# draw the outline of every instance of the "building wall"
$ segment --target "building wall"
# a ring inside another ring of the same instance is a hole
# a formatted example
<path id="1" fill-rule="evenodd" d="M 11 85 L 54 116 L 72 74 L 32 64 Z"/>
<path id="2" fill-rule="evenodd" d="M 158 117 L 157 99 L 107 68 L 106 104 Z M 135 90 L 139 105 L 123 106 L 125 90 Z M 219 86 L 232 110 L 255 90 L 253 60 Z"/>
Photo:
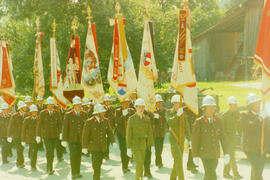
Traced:
<path id="1" fill-rule="evenodd" d="M 245 58 L 246 62 L 245 78 L 246 80 L 250 79 L 250 70 L 253 64 L 253 60 L 250 58 L 254 56 L 257 42 L 258 34 L 260 26 L 263 9 L 262 7 L 248 7 L 246 11 L 244 29 L 244 44 L 243 57 Z"/>
<path id="2" fill-rule="evenodd" d="M 207 69 L 208 69 L 207 64 L 210 60 L 210 56 L 209 43 L 207 37 L 204 38 L 200 40 L 195 43 L 194 42 L 193 48 L 194 62 L 194 66 L 196 74 L 196 77 L 198 81 L 204 81 L 208 80 L 208 76 Z"/>
<path id="3" fill-rule="evenodd" d="M 231 33 L 225 32 L 220 33 L 215 33 L 207 36 L 199 41 L 195 42 L 193 46 L 194 58 L 194 65 L 198 80 L 203 81 L 216 80 L 216 76 L 225 72 L 232 60 L 235 55 L 237 42 L 240 38 L 240 33 L 235 32 Z"/>

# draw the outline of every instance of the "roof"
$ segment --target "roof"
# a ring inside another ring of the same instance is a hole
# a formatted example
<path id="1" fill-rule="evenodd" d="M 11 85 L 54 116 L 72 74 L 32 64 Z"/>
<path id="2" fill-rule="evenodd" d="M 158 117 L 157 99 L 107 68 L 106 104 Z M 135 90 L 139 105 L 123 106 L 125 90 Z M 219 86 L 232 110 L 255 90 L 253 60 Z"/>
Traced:
<path id="1" fill-rule="evenodd" d="M 222 19 L 217 23 L 211 26 L 207 29 L 197 34 L 193 39 L 193 41 L 197 41 L 204 37 L 208 34 L 211 33 L 211 34 L 217 32 L 243 32 L 245 20 L 245 13 L 247 8 L 252 7 L 260 7 L 262 4 L 263 0 L 246 0 L 245 2 L 241 3 L 234 7 L 229 10 L 228 9 L 227 16 Z"/>

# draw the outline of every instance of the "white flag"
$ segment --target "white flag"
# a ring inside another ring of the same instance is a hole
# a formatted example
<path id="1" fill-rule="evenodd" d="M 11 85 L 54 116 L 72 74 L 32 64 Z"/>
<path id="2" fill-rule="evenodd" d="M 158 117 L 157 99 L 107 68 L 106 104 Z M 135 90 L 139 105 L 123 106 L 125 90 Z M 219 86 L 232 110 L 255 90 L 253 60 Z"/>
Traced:
<path id="1" fill-rule="evenodd" d="M 43 70 L 42 53 L 42 39 L 43 33 L 38 31 L 36 35 L 36 45 L 35 52 L 34 69 L 34 96 L 36 96 L 43 97 L 45 92 L 45 88 L 44 75 Z"/>
<path id="2" fill-rule="evenodd" d="M 158 75 L 156 67 L 155 57 L 154 56 L 153 43 L 151 29 L 152 31 L 152 24 L 150 21 L 146 21 L 145 24 L 143 37 L 141 54 L 139 71 L 138 84 L 138 88 L 137 92 L 139 97 L 144 99 L 146 103 L 146 107 L 149 111 L 154 112 L 155 110 L 155 94 L 154 81 L 156 81 L 158 77 Z"/>
<path id="3" fill-rule="evenodd" d="M 195 74 L 193 64 L 192 46 L 191 39 L 189 23 L 188 24 L 189 18 L 189 11 L 187 10 L 180 10 L 179 17 L 180 18 L 179 31 L 177 41 L 172 72 L 171 82 L 172 86 L 176 88 L 176 90 L 180 92 L 184 99 L 185 104 L 187 105 L 189 109 L 193 111 L 196 114 L 198 114 L 198 100 L 196 82 Z"/>
<path id="4" fill-rule="evenodd" d="M 63 87 L 62 74 L 60 64 L 60 62 L 56 45 L 56 40 L 55 38 L 51 38 L 50 41 L 50 45 L 51 63 L 51 76 L 50 89 L 53 94 L 55 99 L 59 105 L 60 105 L 64 108 L 66 108 L 69 103 L 63 95 Z"/>
<path id="5" fill-rule="evenodd" d="M 103 103 L 104 93 L 102 81 L 100 70 L 99 60 L 97 48 L 96 33 L 94 24 L 91 24 L 90 19 L 89 21 L 88 30 L 86 39 L 86 43 L 84 56 L 84 60 L 82 74 L 81 83 L 84 88 L 85 94 L 85 96 L 87 96 L 91 98 L 97 103 Z"/>

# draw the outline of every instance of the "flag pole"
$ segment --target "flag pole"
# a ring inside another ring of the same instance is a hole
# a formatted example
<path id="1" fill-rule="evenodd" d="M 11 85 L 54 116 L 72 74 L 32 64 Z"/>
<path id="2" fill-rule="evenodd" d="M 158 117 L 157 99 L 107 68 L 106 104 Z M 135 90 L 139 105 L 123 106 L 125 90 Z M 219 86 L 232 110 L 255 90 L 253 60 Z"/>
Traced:
<path id="1" fill-rule="evenodd" d="M 260 143 L 261 154 L 263 157 L 264 151 L 264 139 L 265 131 L 264 133 L 265 129 L 265 119 L 263 116 L 262 120 L 262 124 L 261 137 L 261 145 Z M 263 99 L 263 107 L 262 105 L 263 112 L 264 114 L 265 108 L 265 102 Z"/>
<path id="2" fill-rule="evenodd" d="M 36 78 L 35 63 L 35 59 L 34 62 L 34 80 L 33 95 L 33 102 L 35 102 L 36 96 L 36 80 L 35 76 Z M 40 30 L 40 21 L 39 17 L 37 17 L 36 22 L 36 26 L 37 30 L 36 34 L 36 38 L 38 38 Z"/>

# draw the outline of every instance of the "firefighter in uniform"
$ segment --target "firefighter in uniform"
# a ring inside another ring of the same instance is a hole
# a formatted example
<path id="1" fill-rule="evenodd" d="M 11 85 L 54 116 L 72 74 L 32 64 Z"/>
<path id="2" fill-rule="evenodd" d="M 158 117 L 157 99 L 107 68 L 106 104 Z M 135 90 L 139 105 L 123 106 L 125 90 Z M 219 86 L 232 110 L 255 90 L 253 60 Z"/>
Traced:
<path id="1" fill-rule="evenodd" d="M 230 163 L 224 166 L 223 176 L 226 178 L 232 179 L 234 177 L 231 175 L 230 174 L 231 169 L 235 178 L 239 179 L 243 178 L 239 173 L 237 167 L 235 156 L 236 147 L 237 141 L 237 130 L 239 126 L 240 120 L 240 113 L 238 109 L 238 100 L 233 96 L 232 96 L 228 98 L 228 100 L 229 110 L 228 110 L 222 114 L 222 118 L 225 136 L 229 138 L 228 144 L 230 152 L 230 154 L 229 152 L 231 158 Z"/>
<path id="2" fill-rule="evenodd" d="M 32 105 L 31 104 L 30 109 L 31 116 L 26 117 L 23 122 L 21 139 L 23 140 L 22 144 L 25 145 L 25 143 L 29 144 L 29 153 L 28 153 L 32 170 L 35 171 L 36 169 L 37 154 L 38 150 L 38 145 L 36 140 L 37 135 L 37 131 L 38 115 L 38 109 L 36 105 Z"/>
<path id="3" fill-rule="evenodd" d="M 154 126 L 153 133 L 154 131 L 155 151 L 155 164 L 158 168 L 162 168 L 163 166 L 162 159 L 162 155 L 164 140 L 165 137 L 167 124 L 165 116 L 166 112 L 166 109 L 162 106 L 163 100 L 161 96 L 162 95 L 157 94 L 155 98 L 156 98 L 156 109 L 154 113 Z"/>
<path id="4" fill-rule="evenodd" d="M 257 95 L 253 94 L 249 94 L 247 97 L 248 112 L 241 114 L 241 123 L 243 150 L 245 153 L 249 162 L 251 163 L 251 180 L 261 180 L 263 179 L 262 175 L 264 167 L 266 157 L 266 153 L 268 149 L 270 140 L 270 117 L 261 117 L 260 112 L 260 105 L 261 100 Z M 263 127 L 264 131 L 262 132 Z"/>
<path id="5" fill-rule="evenodd" d="M 114 118 L 115 114 L 115 109 L 114 107 L 110 105 L 112 101 L 112 100 L 109 94 L 106 94 L 104 97 L 104 101 L 106 112 L 105 111 L 105 116 L 109 124 L 109 125 L 113 132 L 114 134 L 115 126 Z M 108 138 L 107 143 L 108 143 L 107 146 L 107 150 L 104 155 L 106 160 L 110 159 L 109 158 L 109 154 L 110 142 Z"/>
<path id="6" fill-rule="evenodd" d="M 75 96 L 72 101 L 73 105 L 73 109 L 65 114 L 63 122 L 62 133 L 62 145 L 65 147 L 68 145 L 70 153 L 70 161 L 72 178 L 74 179 L 82 177 L 80 173 L 81 158 L 82 152 L 82 133 L 84 124 L 87 119 L 87 113 L 83 111 L 82 110 L 81 106 L 82 102 L 81 103 L 81 98 L 77 96 Z"/>
<path id="7" fill-rule="evenodd" d="M 94 172 L 93 176 L 93 180 L 100 180 L 101 168 L 102 162 L 104 155 L 104 154 L 107 150 L 107 140 L 109 139 L 110 143 L 114 143 L 114 137 L 112 133 L 112 131 L 109 125 L 108 121 L 104 115 L 105 115 L 106 109 L 104 109 L 104 106 L 100 104 L 96 104 L 94 107 L 94 111 L 93 116 L 85 122 L 83 130 L 82 141 L 83 153 L 87 153 L 89 151 L 92 155 L 92 165 Z"/>
<path id="8" fill-rule="evenodd" d="M 151 147 L 153 146 L 147 146 L 146 149 L 144 161 L 144 176 L 150 179 L 151 178 L 153 177 L 151 173 L 150 167 L 151 165 L 151 163 L 152 149 L 155 149 Z M 153 138 L 154 138 L 154 134 L 153 130 L 154 126 L 154 114 L 151 112 L 147 110 L 144 110 L 144 115 L 148 117 L 149 118 L 152 131 Z"/>
<path id="9" fill-rule="evenodd" d="M 144 116 L 145 101 L 142 99 L 137 99 L 135 102 L 136 113 L 130 117 L 128 121 L 127 132 L 127 147 L 132 150 L 132 154 L 133 154 L 136 165 L 136 180 L 141 180 L 143 175 L 143 168 L 145 156 L 146 148 L 154 145 L 153 134 L 150 120 L 145 114 Z"/>
<path id="10" fill-rule="evenodd" d="M 58 139 L 61 132 L 61 122 L 59 113 L 55 110 L 54 105 L 55 103 L 53 98 L 52 97 L 48 97 L 46 101 L 46 103 L 47 109 L 44 110 L 40 112 L 37 128 L 37 143 L 39 143 L 41 138 L 44 140 L 45 147 L 46 151 L 47 167 L 47 173 L 50 175 L 54 174 L 53 166 L 54 156 L 54 152 L 56 148 L 56 144 Z"/>
<path id="11" fill-rule="evenodd" d="M 0 140 L 2 157 L 2 162 L 3 164 L 7 164 L 8 162 L 8 154 L 9 148 L 7 140 L 7 130 L 10 119 L 10 116 L 8 112 L 9 111 L 9 107 L 7 103 L 2 103 L 1 106 L 1 110 L 2 112 L 0 116 Z"/>
<path id="12" fill-rule="evenodd" d="M 204 168 L 205 173 L 204 180 L 217 180 L 216 169 L 218 164 L 218 160 L 220 156 L 220 142 L 223 149 L 224 155 L 225 153 L 224 160 L 225 164 L 228 164 L 230 161 L 230 157 L 227 142 L 228 140 L 224 133 L 223 125 L 221 119 L 216 116 L 215 117 L 216 105 L 215 99 L 212 96 L 208 95 L 203 98 L 202 104 L 204 111 L 204 115 L 195 121 L 192 131 L 192 151 L 194 158 L 193 158 L 196 165 L 198 165 L 201 157 Z"/>
<path id="13" fill-rule="evenodd" d="M 128 98 L 121 102 L 121 107 L 115 110 L 115 122 L 116 134 L 119 144 L 121 161 L 122 163 L 122 170 L 124 174 L 130 171 L 128 168 L 128 166 L 130 158 L 127 154 L 126 134 L 128 120 L 135 112 L 133 108 L 129 108 L 130 103 L 130 99 Z"/>
<path id="14" fill-rule="evenodd" d="M 183 155 L 185 138 L 189 140 L 190 140 L 190 128 L 186 118 L 184 116 L 181 99 L 180 95 L 174 95 L 171 99 L 171 103 L 173 104 L 173 108 L 167 112 L 167 117 L 170 134 L 169 138 L 171 146 L 171 151 L 174 161 L 174 163 L 172 171 L 170 177 L 171 180 L 176 180 L 177 178 L 180 180 L 184 179 L 183 162 Z"/>
<path id="15" fill-rule="evenodd" d="M 9 142 L 13 141 L 14 144 L 17 152 L 17 159 L 16 166 L 20 168 L 24 168 L 24 159 L 23 152 L 24 148 L 21 143 L 21 133 L 23 122 L 25 115 L 25 111 L 27 111 L 27 106 L 23 101 L 19 101 L 18 104 L 18 113 L 13 114 L 10 120 L 8 127 L 8 142 Z"/>

